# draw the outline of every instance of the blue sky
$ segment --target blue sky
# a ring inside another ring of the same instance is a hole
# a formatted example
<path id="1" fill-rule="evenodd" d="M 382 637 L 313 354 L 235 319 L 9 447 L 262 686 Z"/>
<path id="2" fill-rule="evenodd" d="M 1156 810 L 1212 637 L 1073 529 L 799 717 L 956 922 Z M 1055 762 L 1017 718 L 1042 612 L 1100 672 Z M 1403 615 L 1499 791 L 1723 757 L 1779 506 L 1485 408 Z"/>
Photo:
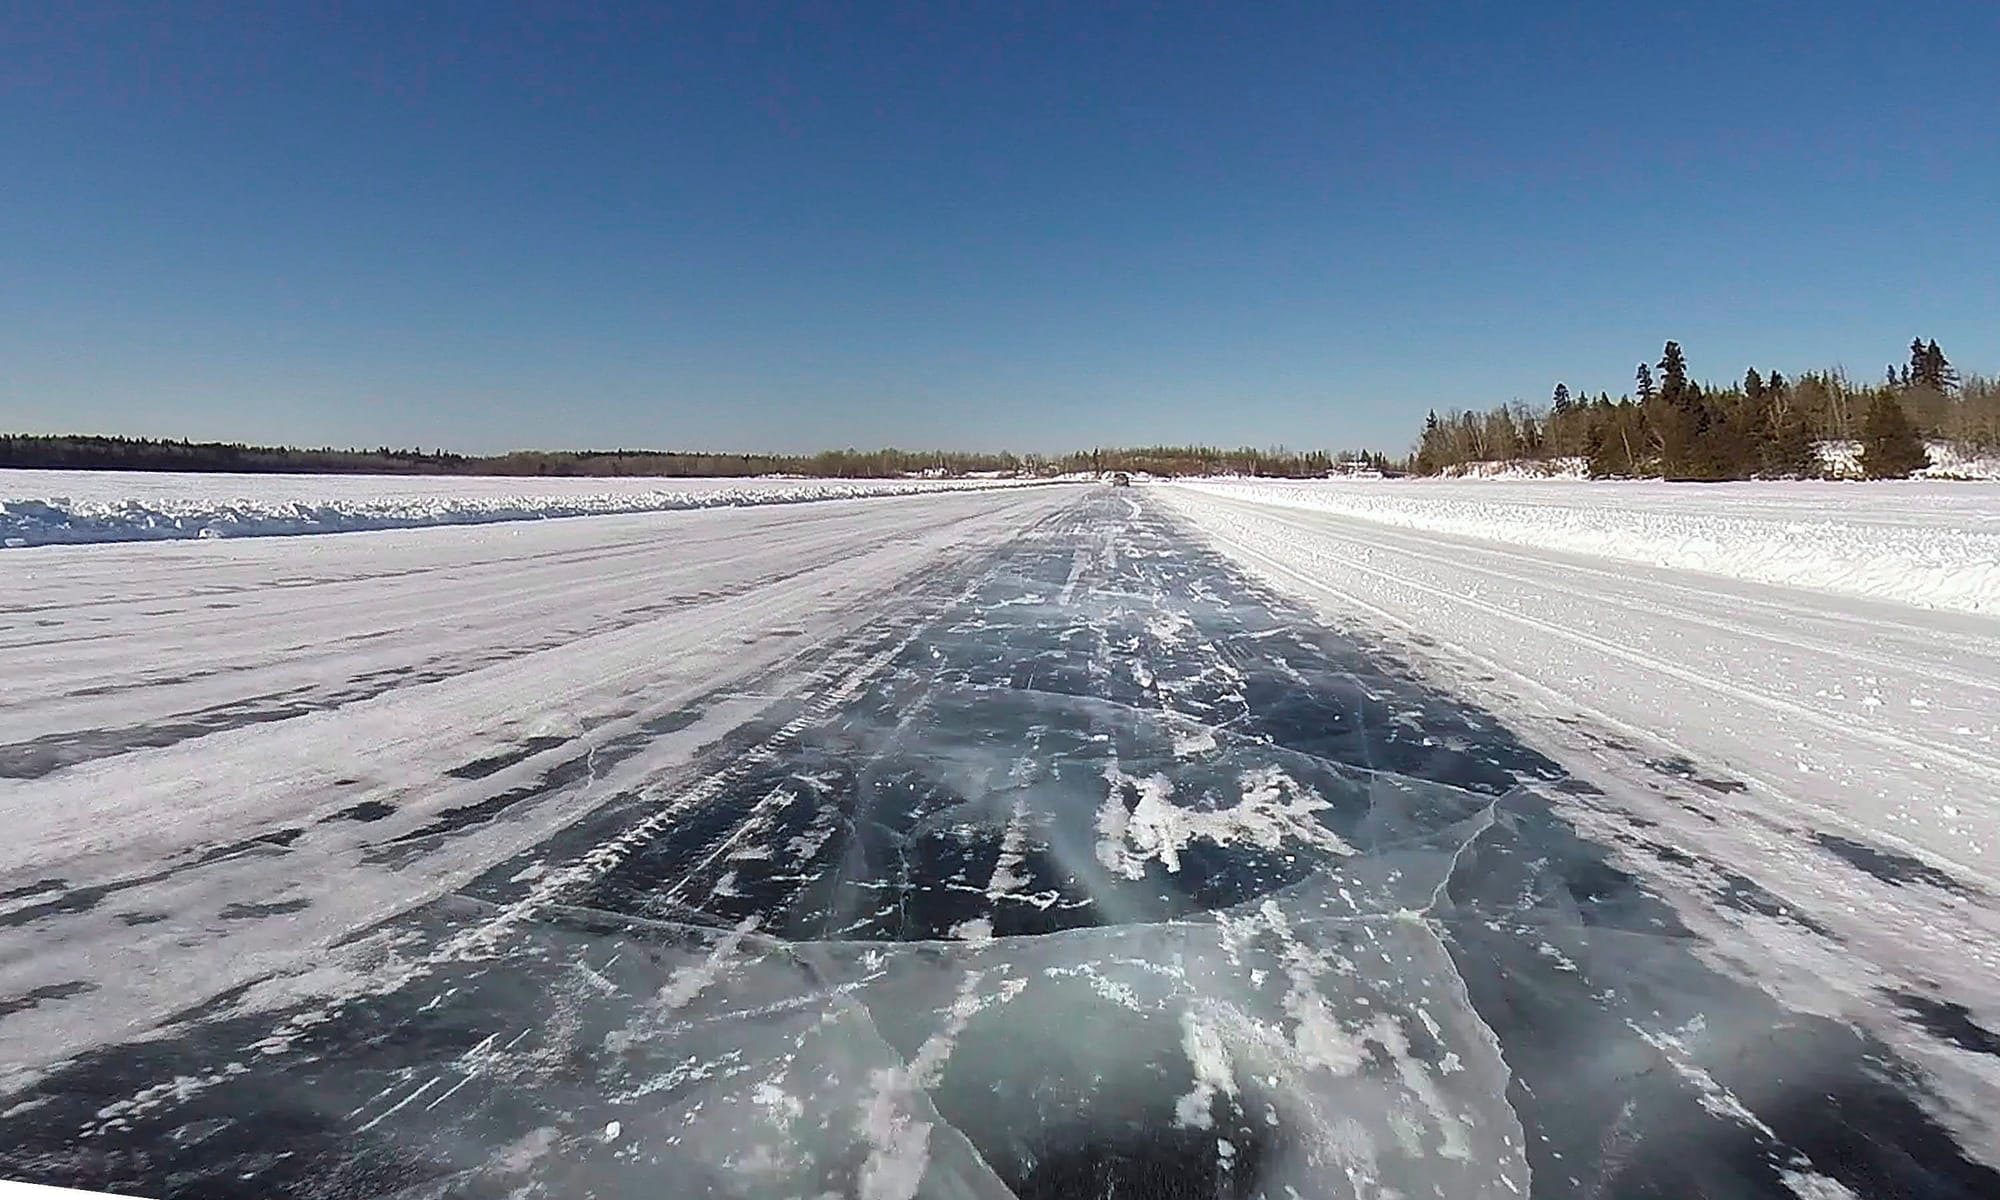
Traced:
<path id="1" fill-rule="evenodd" d="M 1555 381 L 1617 393 L 1667 336 L 1683 341 L 1698 377 L 1840 364 L 1871 378 L 1916 334 L 1937 338 L 1961 367 L 2000 369 L 2000 3 L 1893 3 L 1022 5 L 40 4 L 14 2 L 0 21 L 0 427 L 311 443 L 801 449 L 886 443 L 1053 450 L 1097 443 L 1176 441 L 1405 448 L 1425 409 L 1545 398 Z"/>

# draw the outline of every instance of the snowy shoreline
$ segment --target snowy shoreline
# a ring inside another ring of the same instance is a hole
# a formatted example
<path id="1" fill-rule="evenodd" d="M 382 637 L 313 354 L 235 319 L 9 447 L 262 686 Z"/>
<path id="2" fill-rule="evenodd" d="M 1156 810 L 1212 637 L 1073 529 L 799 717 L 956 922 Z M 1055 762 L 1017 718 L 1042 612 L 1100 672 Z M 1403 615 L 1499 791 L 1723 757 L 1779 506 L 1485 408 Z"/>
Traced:
<path id="1" fill-rule="evenodd" d="M 148 541 L 306 535 L 751 506 L 1023 486 L 1040 480 L 925 479 L 812 480 L 774 477 L 719 479 L 262 475 L 106 471 L 0 470 L 0 548 Z"/>

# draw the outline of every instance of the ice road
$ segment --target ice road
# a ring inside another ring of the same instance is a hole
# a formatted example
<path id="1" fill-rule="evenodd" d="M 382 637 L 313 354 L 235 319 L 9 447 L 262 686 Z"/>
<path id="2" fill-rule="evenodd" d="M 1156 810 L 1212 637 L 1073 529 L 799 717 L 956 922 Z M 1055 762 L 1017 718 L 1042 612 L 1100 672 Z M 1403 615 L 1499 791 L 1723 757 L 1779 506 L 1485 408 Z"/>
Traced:
<path id="1" fill-rule="evenodd" d="M 1921 990 L 1919 945 L 1897 958 L 1867 938 L 1919 906 L 1963 931 L 1994 928 L 1986 880 L 1850 823 L 1801 832 L 1817 807 L 1749 818 L 1751 788 L 1717 764 L 1636 741 L 1630 712 L 1565 714 L 1599 759 L 1518 731 L 1472 678 L 1449 686 L 1369 621 L 1433 619 L 1372 592 L 1347 608 L 1326 592 L 1359 577 L 1324 524 L 1162 489 L 1070 486 L 295 539 L 0 550 L 0 1176 L 164 1197 L 374 1196 L 1347 1197 L 2000 1196 L 1990 1131 L 1998 1039 L 1956 993 Z M 1803 868 L 1761 847 L 1810 848 L 1876 891 L 1779 893 Z M 1841 984 L 1879 971 L 1879 1003 L 1814 1004 L 1794 973 L 1823 959 Z M 1938 962 L 1961 989 L 1980 965 Z"/>

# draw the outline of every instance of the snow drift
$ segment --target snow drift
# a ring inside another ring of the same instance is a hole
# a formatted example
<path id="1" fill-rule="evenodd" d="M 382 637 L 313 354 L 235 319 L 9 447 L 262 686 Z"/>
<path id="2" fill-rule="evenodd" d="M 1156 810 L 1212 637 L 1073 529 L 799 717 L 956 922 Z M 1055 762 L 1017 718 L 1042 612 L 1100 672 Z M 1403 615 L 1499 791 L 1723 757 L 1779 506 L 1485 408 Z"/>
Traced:
<path id="1" fill-rule="evenodd" d="M 811 480 L 788 478 L 666 480 L 662 479 L 256 475 L 130 472 L 0 471 L 0 547 L 347 532 L 861 498 L 921 492 L 1018 486 L 1028 481 L 989 479 L 921 479 Z"/>

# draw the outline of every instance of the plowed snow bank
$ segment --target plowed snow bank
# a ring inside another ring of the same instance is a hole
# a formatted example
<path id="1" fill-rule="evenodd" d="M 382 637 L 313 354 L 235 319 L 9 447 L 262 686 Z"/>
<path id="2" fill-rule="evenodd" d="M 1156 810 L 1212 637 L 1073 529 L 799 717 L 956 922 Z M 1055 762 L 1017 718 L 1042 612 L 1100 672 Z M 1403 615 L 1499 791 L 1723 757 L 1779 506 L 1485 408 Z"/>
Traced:
<path id="1" fill-rule="evenodd" d="M 0 471 L 0 547 L 344 532 L 858 498 L 928 491 L 1017 486 L 1016 481 L 989 479 L 941 480 L 661 479 L 248 475 L 118 472 Z"/>

